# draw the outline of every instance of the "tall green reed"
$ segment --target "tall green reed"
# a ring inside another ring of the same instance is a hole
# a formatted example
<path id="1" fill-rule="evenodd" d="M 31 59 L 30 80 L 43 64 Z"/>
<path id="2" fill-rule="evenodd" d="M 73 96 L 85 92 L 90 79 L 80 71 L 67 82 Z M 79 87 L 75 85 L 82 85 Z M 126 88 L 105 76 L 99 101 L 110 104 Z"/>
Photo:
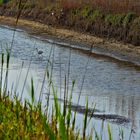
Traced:
<path id="1" fill-rule="evenodd" d="M 7 49 L 6 62 L 6 73 L 4 81 L 3 91 L 3 95 L 5 98 L 6 95 L 8 82 L 8 77 L 9 69 L 10 57 L 10 53 Z M 1 56 L 3 57 L 3 55 Z M 3 59 L 4 58 L 2 58 L 2 59 Z M 3 67 L 3 66 L 2 65 L 2 67 Z M 3 73 L 2 74 L 3 76 Z"/>
<path id="2" fill-rule="evenodd" d="M 3 71 L 4 59 L 4 53 L 2 51 L 1 60 L 1 73 L 0 86 L 0 96 L 1 98 L 2 90 L 2 85 L 3 75 Z"/>

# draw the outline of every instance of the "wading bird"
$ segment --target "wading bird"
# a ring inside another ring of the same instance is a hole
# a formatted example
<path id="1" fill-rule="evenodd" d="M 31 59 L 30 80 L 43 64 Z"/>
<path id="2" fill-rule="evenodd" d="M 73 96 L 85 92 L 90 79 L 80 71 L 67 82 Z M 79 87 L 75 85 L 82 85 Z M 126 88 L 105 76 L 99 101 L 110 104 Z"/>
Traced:
<path id="1" fill-rule="evenodd" d="M 42 55 L 43 53 L 43 51 L 42 50 L 38 50 L 38 48 L 36 48 L 38 55 Z"/>

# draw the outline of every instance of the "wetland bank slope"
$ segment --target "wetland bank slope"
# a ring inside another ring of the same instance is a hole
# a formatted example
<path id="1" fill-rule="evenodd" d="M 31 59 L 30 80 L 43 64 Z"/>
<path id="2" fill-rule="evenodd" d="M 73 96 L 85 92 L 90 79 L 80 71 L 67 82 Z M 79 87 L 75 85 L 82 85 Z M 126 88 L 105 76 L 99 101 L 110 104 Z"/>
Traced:
<path id="1" fill-rule="evenodd" d="M 18 23 L 18 27 L 26 29 L 29 33 L 45 37 L 52 36 L 63 40 L 67 40 L 81 44 L 82 43 L 91 47 L 101 53 L 113 57 L 121 59 L 121 60 L 130 61 L 136 64 L 139 64 L 140 52 L 140 19 L 139 15 L 140 13 L 139 9 L 140 3 L 136 3 L 135 1 L 127 3 L 123 2 L 121 4 L 118 2 L 112 2 L 107 6 L 108 3 L 102 3 L 107 0 L 103 0 L 100 4 L 95 0 L 94 3 L 88 2 L 90 1 L 79 3 L 80 2 L 75 2 L 68 0 L 60 2 L 48 2 L 41 0 L 37 2 L 33 2 L 29 0 L 25 3 L 23 2 L 19 7 L 17 2 L 11 1 L 7 3 L 0 6 L 0 23 L 12 26 L 14 26 L 18 13 L 20 14 L 20 19 Z M 116 9 L 115 5 L 119 6 Z"/>

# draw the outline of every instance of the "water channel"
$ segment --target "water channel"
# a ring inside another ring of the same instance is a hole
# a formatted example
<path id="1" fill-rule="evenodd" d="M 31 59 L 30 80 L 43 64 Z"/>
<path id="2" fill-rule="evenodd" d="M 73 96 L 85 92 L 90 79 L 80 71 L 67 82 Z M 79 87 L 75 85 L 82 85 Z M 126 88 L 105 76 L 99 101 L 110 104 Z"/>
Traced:
<path id="1" fill-rule="evenodd" d="M 15 33 L 10 61 L 8 87 L 9 91 L 16 89 L 17 92 L 20 96 L 22 89 L 23 91 L 23 99 L 29 99 L 30 97 L 29 93 L 30 89 L 31 77 L 34 80 L 36 99 L 38 99 L 44 77 L 46 66 L 47 65 L 55 87 L 58 91 L 58 97 L 61 103 L 63 98 L 63 94 L 65 89 L 65 76 L 67 85 L 70 92 L 72 85 L 72 81 L 75 80 L 75 84 L 73 92 L 73 96 L 72 100 L 73 104 L 73 109 L 74 111 L 78 98 L 80 91 L 81 93 L 79 107 L 76 124 L 78 128 L 82 128 L 83 123 L 83 117 L 84 107 L 86 103 L 86 99 L 88 98 L 90 108 L 93 108 L 93 104 L 96 104 L 96 108 L 97 112 L 95 112 L 97 116 L 93 116 L 90 123 L 88 129 L 90 134 L 90 128 L 95 127 L 95 128 L 99 134 L 103 123 L 102 117 L 98 117 L 101 115 L 107 115 L 108 118 L 105 119 L 104 126 L 103 134 L 104 139 L 107 139 L 107 124 L 110 122 L 113 136 L 113 139 L 118 140 L 119 129 L 123 129 L 124 133 L 124 139 L 128 140 L 132 131 L 131 139 L 140 140 L 140 70 L 135 66 L 128 64 L 102 56 L 94 54 L 86 53 L 79 49 L 70 49 L 70 47 L 66 47 L 60 43 L 56 44 L 54 39 L 48 39 L 44 40 L 40 38 L 30 35 L 24 31 L 18 29 Z M 6 54 L 6 49 L 10 48 L 14 32 L 14 29 L 4 26 L 0 26 L 0 44 L 1 42 L 0 54 L 5 51 Z M 50 92 L 46 80 L 42 92 L 43 94 L 42 101 L 45 105 L 46 102 L 46 98 Z M 39 55 L 36 48 L 44 52 L 42 55 Z M 27 75 L 27 81 L 23 90 L 23 86 Z M 50 95 L 51 100 L 53 101 L 53 97 L 54 96 Z M 123 120 L 119 120 L 120 117 Z"/>

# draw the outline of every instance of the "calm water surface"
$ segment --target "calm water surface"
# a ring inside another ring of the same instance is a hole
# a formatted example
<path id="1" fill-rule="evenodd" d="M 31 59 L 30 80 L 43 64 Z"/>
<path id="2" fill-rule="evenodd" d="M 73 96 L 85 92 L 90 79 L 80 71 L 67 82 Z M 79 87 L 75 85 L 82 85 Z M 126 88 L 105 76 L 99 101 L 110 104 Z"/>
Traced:
<path id="1" fill-rule="evenodd" d="M 131 138 L 132 139 L 140 140 L 140 71 L 136 67 L 112 60 L 102 56 L 90 55 L 81 51 L 72 49 L 51 43 L 47 41 L 43 41 L 27 34 L 27 33 L 20 30 L 16 32 L 14 40 L 10 63 L 9 73 L 9 77 L 8 90 L 12 91 L 16 90 L 20 97 L 21 92 L 27 74 L 27 81 L 24 88 L 23 93 L 23 99 L 29 99 L 30 85 L 31 78 L 33 78 L 35 83 L 36 95 L 36 99 L 38 99 L 44 77 L 45 70 L 47 65 L 54 84 L 59 93 L 58 94 L 59 98 L 62 98 L 63 96 L 65 80 L 64 79 L 69 77 L 69 80 L 66 80 L 68 84 L 68 89 L 71 90 L 72 80 L 76 81 L 75 87 L 73 93 L 73 103 L 76 104 L 78 99 L 78 96 L 81 90 L 81 96 L 79 105 L 85 106 L 86 101 L 87 97 L 89 101 L 89 106 L 92 107 L 94 102 L 96 105 L 96 109 L 99 110 L 98 114 L 110 114 L 123 116 L 132 120 L 128 123 L 118 123 L 108 119 L 108 120 L 104 122 L 104 130 L 105 131 L 101 132 L 102 121 L 97 118 L 93 118 L 89 124 L 88 129 L 94 126 L 98 133 L 102 133 L 104 139 L 107 139 L 106 130 L 107 132 L 107 124 L 111 123 L 112 132 L 115 140 L 118 140 L 119 129 L 123 128 L 124 134 L 124 139 L 128 140 L 130 136 L 131 128 L 133 128 L 135 132 L 132 133 Z M 9 48 L 11 43 L 14 30 L 4 27 L 0 27 L 0 42 L 1 44 L 0 53 L 6 52 L 6 48 Z M 46 104 L 46 96 L 50 93 L 47 82 L 46 80 L 42 91 L 43 95 L 42 100 L 43 104 Z M 82 128 L 83 123 L 83 115 L 78 113 L 76 124 L 78 128 Z M 36 47 L 44 52 L 42 56 L 37 55 Z M 53 101 L 53 96 L 50 95 L 50 96 Z"/>

